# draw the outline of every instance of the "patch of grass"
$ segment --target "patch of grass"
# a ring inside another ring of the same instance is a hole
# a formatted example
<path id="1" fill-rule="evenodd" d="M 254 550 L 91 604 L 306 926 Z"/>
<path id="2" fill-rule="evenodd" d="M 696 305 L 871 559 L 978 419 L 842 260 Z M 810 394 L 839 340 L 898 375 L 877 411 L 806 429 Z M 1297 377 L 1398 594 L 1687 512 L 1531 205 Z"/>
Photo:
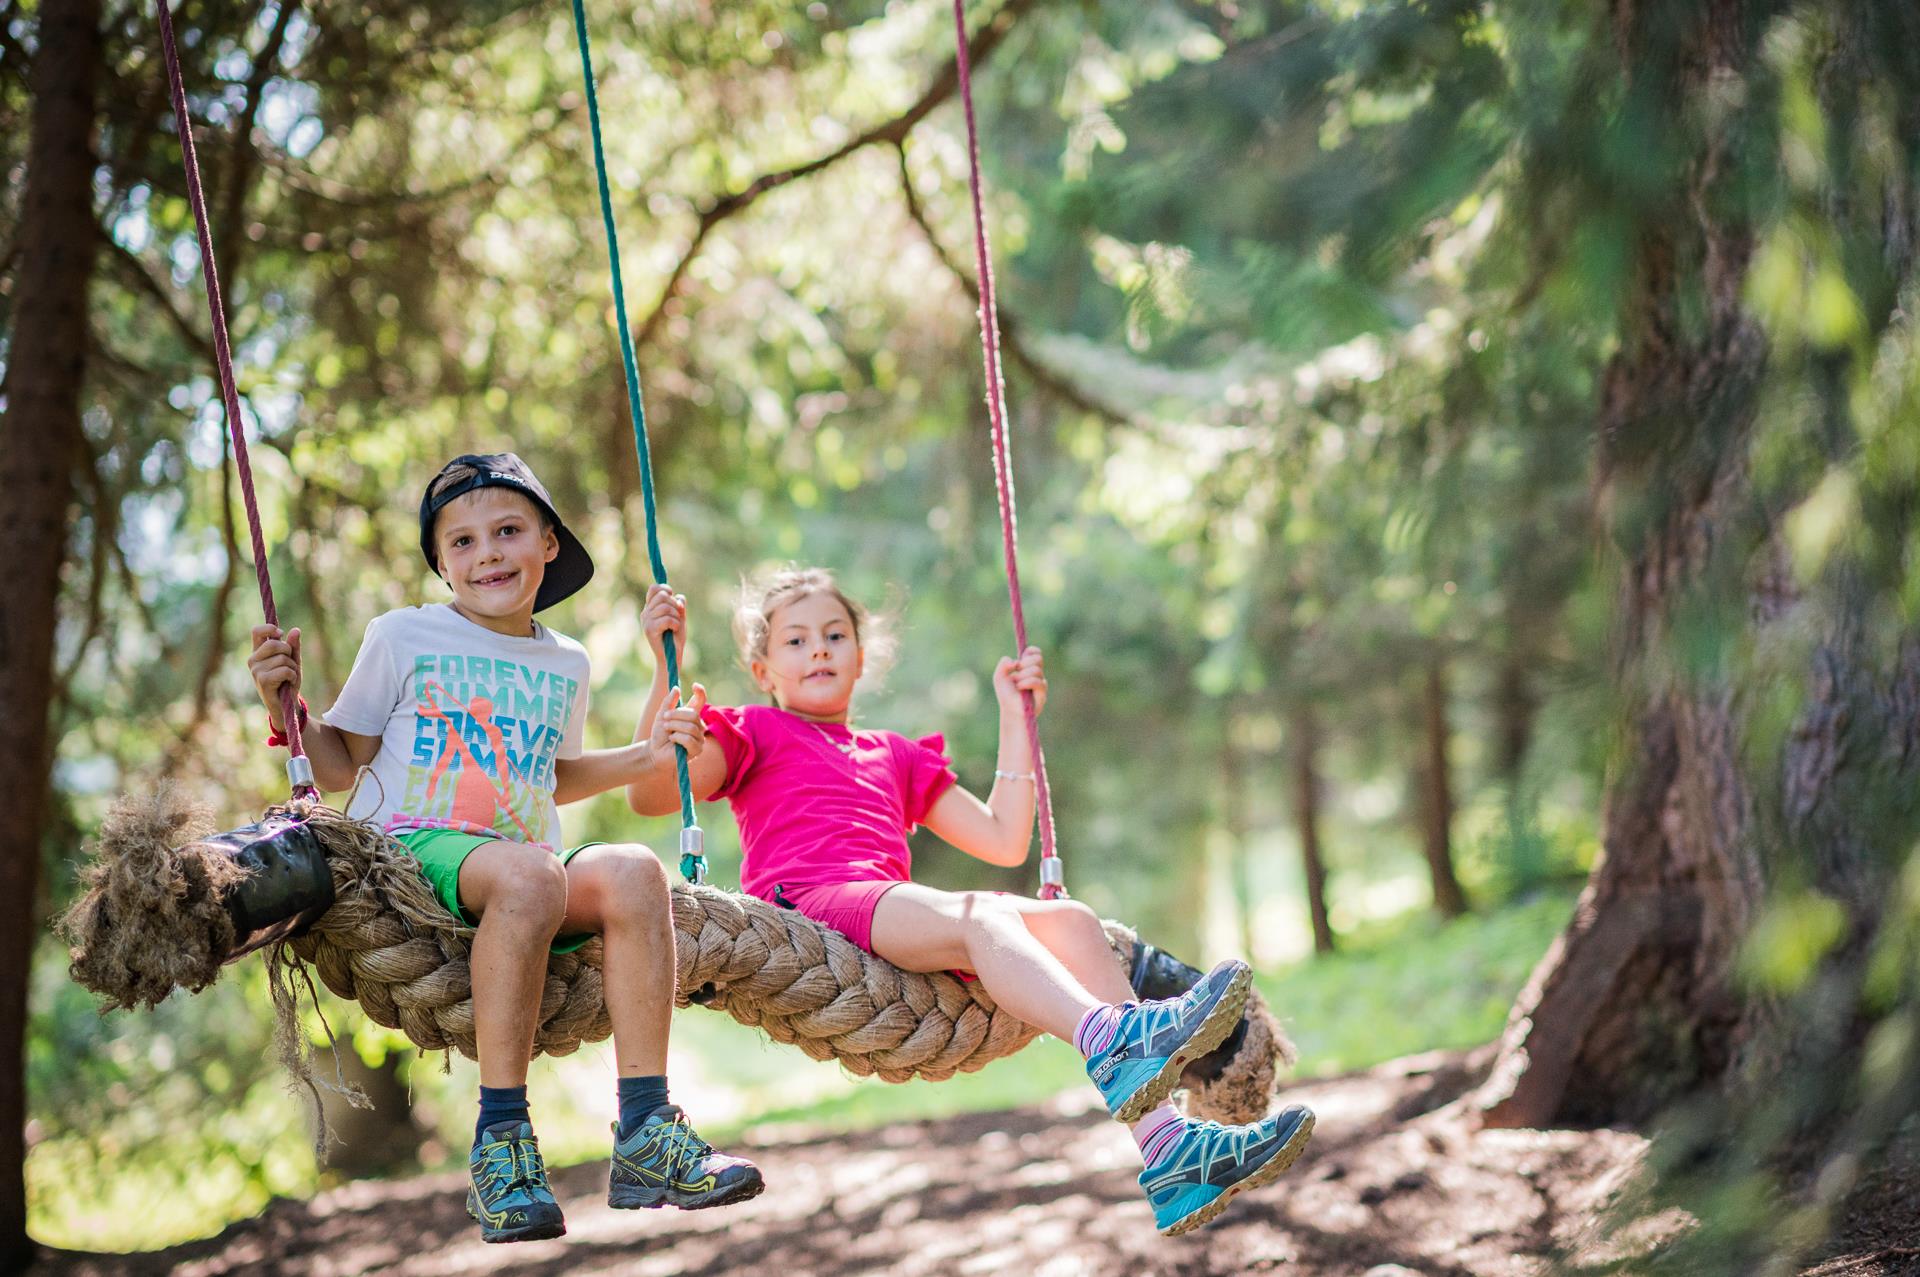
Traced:
<path id="1" fill-rule="evenodd" d="M 1299 1076 L 1323 1076 L 1374 1065 L 1401 1056 L 1436 1049 L 1465 1049 L 1490 1041 L 1501 1032 L 1513 1002 L 1532 969 L 1570 918 L 1576 893 L 1561 886 L 1502 908 L 1444 922 L 1425 908 L 1344 936 L 1342 951 L 1260 978 L 1260 987 L 1300 1048 Z"/>

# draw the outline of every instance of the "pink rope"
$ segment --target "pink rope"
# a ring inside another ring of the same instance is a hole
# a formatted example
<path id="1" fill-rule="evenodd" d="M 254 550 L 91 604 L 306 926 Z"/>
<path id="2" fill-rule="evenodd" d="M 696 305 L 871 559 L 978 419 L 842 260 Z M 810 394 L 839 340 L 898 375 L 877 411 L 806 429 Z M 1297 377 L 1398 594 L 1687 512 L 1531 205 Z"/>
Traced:
<path id="1" fill-rule="evenodd" d="M 956 68 L 968 140 L 969 177 L 980 299 L 979 311 L 996 482 L 1005 564 L 1017 649 L 1023 652 L 1027 646 L 1027 632 L 1018 570 L 1015 495 L 1006 428 L 1005 390 L 1001 366 L 995 288 L 983 207 L 979 140 L 971 87 L 970 62 L 963 0 L 953 0 L 956 35 Z M 1050 794 L 1033 695 L 1023 690 L 1022 697 L 1027 733 L 1033 759 L 1039 831 L 1043 861 L 1058 858 Z M 1048 882 L 1044 866 L 1040 895 L 1047 900 L 1065 895 L 1063 886 Z"/>
<path id="2" fill-rule="evenodd" d="M 240 414 L 227 327 L 183 79 L 168 0 L 160 0 L 157 6 L 160 31 L 166 58 L 170 92 L 200 252 L 222 399 L 250 532 L 253 561 L 266 624 L 279 626 L 268 570 L 267 555 Z M 303 757 L 304 750 L 295 690 L 289 685 L 282 687 L 281 702 L 290 757 Z"/>

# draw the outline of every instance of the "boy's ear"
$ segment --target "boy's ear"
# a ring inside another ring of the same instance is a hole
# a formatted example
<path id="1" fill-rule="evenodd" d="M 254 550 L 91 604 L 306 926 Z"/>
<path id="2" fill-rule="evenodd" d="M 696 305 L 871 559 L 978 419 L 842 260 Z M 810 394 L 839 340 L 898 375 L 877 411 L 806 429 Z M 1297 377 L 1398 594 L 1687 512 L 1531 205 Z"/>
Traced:
<path id="1" fill-rule="evenodd" d="M 544 528 L 545 545 L 544 562 L 549 563 L 553 562 L 557 557 L 560 547 L 556 534 L 550 526 Z"/>

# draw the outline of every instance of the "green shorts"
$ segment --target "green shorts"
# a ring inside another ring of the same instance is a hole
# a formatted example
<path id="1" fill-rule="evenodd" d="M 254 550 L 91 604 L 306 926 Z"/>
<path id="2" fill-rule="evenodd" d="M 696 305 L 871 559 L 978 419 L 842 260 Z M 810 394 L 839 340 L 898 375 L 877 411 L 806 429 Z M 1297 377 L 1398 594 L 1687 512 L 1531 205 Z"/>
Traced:
<path id="1" fill-rule="evenodd" d="M 444 828 L 396 831 L 392 836 L 418 861 L 423 876 L 432 887 L 437 897 L 452 915 L 466 926 L 475 927 L 479 923 L 461 905 L 458 886 L 460 869 L 469 855 L 480 846 L 498 839 Z M 569 953 L 577 950 L 593 938 L 592 933 L 556 936 L 550 947 L 552 953 Z M 556 853 L 564 865 L 581 851 L 606 844 L 599 842 L 591 842 Z"/>

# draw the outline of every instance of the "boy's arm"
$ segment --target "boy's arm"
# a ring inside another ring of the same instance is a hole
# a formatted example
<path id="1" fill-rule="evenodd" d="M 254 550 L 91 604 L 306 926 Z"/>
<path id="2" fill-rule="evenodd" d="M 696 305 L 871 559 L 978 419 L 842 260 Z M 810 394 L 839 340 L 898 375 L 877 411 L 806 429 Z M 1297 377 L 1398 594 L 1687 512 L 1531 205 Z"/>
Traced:
<path id="1" fill-rule="evenodd" d="M 361 768 L 370 763 L 381 747 L 381 738 L 345 732 L 315 718 L 303 729 L 302 743 L 312 763 L 316 785 L 323 791 L 336 792 L 352 789 Z"/>
<path id="2" fill-rule="evenodd" d="M 380 748 L 381 738 L 345 732 L 314 718 L 303 724 L 302 743 L 313 767 L 315 783 L 323 791 L 336 792 L 352 788 L 360 768 L 370 762 Z M 284 736 L 280 690 L 287 684 L 297 696 L 300 684 L 300 631 L 296 628 L 283 634 L 277 627 L 263 625 L 252 627 L 255 648 L 247 661 L 275 734 Z"/>
<path id="3" fill-rule="evenodd" d="M 696 685 L 693 704 L 681 709 L 677 704 L 677 694 L 655 715 L 646 738 L 624 747 L 586 751 L 576 758 L 555 761 L 555 802 L 564 805 L 620 786 L 640 787 L 649 792 L 663 788 L 674 797 L 668 811 L 678 808 L 675 745 L 686 749 L 696 776 L 705 757 L 705 731 L 699 715 L 705 704 L 704 689 Z M 722 769 L 725 759 L 714 750 Z"/>
<path id="4" fill-rule="evenodd" d="M 634 742 L 657 738 L 662 718 L 690 712 L 696 724 L 706 703 L 704 688 L 695 683 L 692 703 L 686 711 L 678 709 L 678 691 L 667 682 L 664 654 L 664 637 L 672 633 L 685 651 L 686 631 L 686 600 L 661 583 L 650 587 L 642 617 L 643 631 L 653 654 L 653 677 L 649 695 L 635 728 Z M 670 748 L 663 751 L 657 763 L 625 781 L 630 808 L 641 815 L 669 815 L 679 810 L 677 768 Z M 723 751 L 689 751 L 689 777 L 696 802 L 706 800 L 725 781 L 726 761 Z"/>
<path id="5" fill-rule="evenodd" d="M 627 799 L 632 810 L 641 815 L 667 815 L 679 811 L 679 788 L 673 744 L 690 743 L 688 754 L 689 777 L 695 801 L 705 801 L 725 780 L 727 764 L 723 750 L 704 748 L 707 738 L 700 716 L 706 705 L 704 687 L 695 683 L 692 704 L 680 709 L 677 689 L 662 689 L 663 678 L 656 674 L 656 683 L 635 731 L 636 744 L 629 749 L 649 749 L 652 755 L 645 766 L 613 782 L 626 785 Z"/>

